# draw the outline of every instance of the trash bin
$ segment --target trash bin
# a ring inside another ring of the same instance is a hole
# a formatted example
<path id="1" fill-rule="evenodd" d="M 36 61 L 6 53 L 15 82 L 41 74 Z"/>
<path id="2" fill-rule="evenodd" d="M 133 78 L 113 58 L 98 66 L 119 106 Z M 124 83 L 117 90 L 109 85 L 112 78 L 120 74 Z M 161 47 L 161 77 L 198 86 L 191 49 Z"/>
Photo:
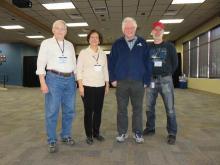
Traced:
<path id="1" fill-rule="evenodd" d="M 179 77 L 179 88 L 183 89 L 187 89 L 187 85 L 188 87 L 187 82 L 187 78 L 184 73 L 183 75 Z"/>
<path id="2" fill-rule="evenodd" d="M 179 81 L 179 88 L 184 89 L 188 88 L 187 87 L 187 81 Z"/>

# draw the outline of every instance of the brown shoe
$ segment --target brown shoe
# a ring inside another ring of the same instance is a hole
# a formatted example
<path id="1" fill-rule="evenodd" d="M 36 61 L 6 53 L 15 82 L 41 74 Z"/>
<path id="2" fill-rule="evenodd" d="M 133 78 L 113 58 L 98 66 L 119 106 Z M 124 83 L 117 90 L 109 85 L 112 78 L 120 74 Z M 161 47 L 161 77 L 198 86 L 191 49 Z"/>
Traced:
<path id="1" fill-rule="evenodd" d="M 168 135 L 167 139 L 167 143 L 171 145 L 174 145 L 176 140 L 176 136 L 174 135 Z"/>

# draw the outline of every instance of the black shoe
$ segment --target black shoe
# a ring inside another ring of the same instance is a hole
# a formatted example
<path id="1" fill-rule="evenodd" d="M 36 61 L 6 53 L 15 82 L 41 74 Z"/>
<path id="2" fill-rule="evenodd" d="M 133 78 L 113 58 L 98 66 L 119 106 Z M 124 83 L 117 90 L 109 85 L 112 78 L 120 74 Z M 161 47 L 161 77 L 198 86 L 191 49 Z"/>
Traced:
<path id="1" fill-rule="evenodd" d="M 143 132 L 143 135 L 146 136 L 151 136 L 155 134 L 155 129 L 150 130 L 147 128 L 145 128 Z"/>
<path id="2" fill-rule="evenodd" d="M 68 145 L 72 145 L 71 146 L 75 144 L 75 141 L 71 138 L 73 137 L 69 137 L 65 138 L 61 138 L 63 139 L 61 141 L 66 144 Z"/>
<path id="3" fill-rule="evenodd" d="M 176 140 L 176 136 L 174 135 L 168 135 L 167 139 L 167 143 L 171 145 L 174 145 Z"/>
<path id="4" fill-rule="evenodd" d="M 93 140 L 92 137 L 87 137 L 86 142 L 87 144 L 92 145 L 93 144 Z"/>
<path id="5" fill-rule="evenodd" d="M 95 138 L 95 139 L 101 142 L 102 141 L 106 140 L 105 139 L 103 136 L 99 135 L 93 137 Z"/>
<path id="6" fill-rule="evenodd" d="M 55 153 L 57 151 L 56 142 L 52 142 L 48 144 L 48 152 L 51 153 Z"/>

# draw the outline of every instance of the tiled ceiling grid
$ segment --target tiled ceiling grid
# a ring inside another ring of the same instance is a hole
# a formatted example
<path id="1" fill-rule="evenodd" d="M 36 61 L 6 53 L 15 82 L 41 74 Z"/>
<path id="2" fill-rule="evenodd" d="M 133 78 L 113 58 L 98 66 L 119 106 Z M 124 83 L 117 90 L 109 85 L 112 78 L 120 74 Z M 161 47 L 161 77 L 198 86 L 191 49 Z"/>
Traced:
<path id="1" fill-rule="evenodd" d="M 85 21 L 90 25 L 86 27 L 68 28 L 68 32 L 67 39 L 78 45 L 83 44 L 87 44 L 86 39 L 78 37 L 78 34 L 88 32 L 89 29 L 97 29 L 104 35 L 104 44 L 111 44 L 117 38 L 122 35 L 121 28 L 121 22 L 124 17 L 129 16 L 133 17 L 137 20 L 138 26 L 137 34 L 146 38 L 151 38 L 150 34 L 152 22 L 165 18 L 184 18 L 184 21 L 180 24 L 170 24 L 166 26 L 166 30 L 171 32 L 170 34 L 165 36 L 166 39 L 171 40 L 175 40 L 207 21 L 218 14 L 220 10 L 220 0 L 207 0 L 202 4 L 180 5 L 173 5 L 171 0 L 31 0 L 33 4 L 32 8 L 18 8 L 14 6 L 10 0 L 3 0 L 0 3 L 0 25 L 19 24 L 25 26 L 24 30 L 7 31 L 0 28 L 1 37 L 0 38 L 0 42 L 6 41 L 25 42 L 34 45 L 39 45 L 41 41 L 40 39 L 36 40 L 26 38 L 25 35 L 32 35 L 41 34 L 45 36 L 46 38 L 52 35 L 50 31 L 53 22 L 58 19 L 62 19 L 67 22 L 78 22 Z M 52 2 L 71 2 L 75 5 L 76 9 L 58 10 L 48 10 L 41 5 L 44 3 L 49 3 Z M 31 21 L 22 15 L 26 15 L 32 18 L 36 21 Z M 4 3 L 8 3 L 8 7 L 3 6 Z M 12 13 L 16 10 L 22 13 Z M 42 29 L 41 23 L 44 25 Z"/>

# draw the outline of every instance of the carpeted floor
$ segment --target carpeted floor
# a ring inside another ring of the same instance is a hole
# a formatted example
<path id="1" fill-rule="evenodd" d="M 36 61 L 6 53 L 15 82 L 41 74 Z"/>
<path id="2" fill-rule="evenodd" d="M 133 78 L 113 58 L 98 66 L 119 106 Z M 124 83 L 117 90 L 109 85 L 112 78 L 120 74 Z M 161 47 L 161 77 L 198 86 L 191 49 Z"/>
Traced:
<path id="1" fill-rule="evenodd" d="M 136 144 L 132 138 L 131 127 L 131 108 L 129 105 L 129 138 L 125 143 L 119 144 L 115 141 L 116 131 L 116 111 L 115 90 L 111 89 L 109 94 L 106 96 L 104 105 L 101 131 L 106 140 L 101 143 L 97 141 L 91 146 L 85 144 L 85 136 L 83 124 L 83 108 L 81 100 L 77 92 L 77 102 L 76 107 L 77 115 L 73 124 L 73 136 L 76 142 L 76 146 L 70 147 L 58 142 L 59 150 L 57 153 L 51 154 L 47 152 L 46 138 L 44 124 L 44 98 L 38 88 L 9 87 L 8 91 L 0 91 L 0 165 L 220 165 L 220 96 L 213 94 L 192 90 L 175 89 L 175 101 L 178 125 L 178 133 L 176 145 L 168 145 L 166 142 L 167 131 L 166 133 L 166 119 L 164 107 L 160 97 L 157 102 L 156 134 L 151 137 L 145 137 L 145 144 Z M 146 105 L 144 105 L 144 120 L 143 124 L 145 125 L 146 119 L 145 113 L 146 109 Z M 58 132 L 60 128 L 60 121 L 59 119 Z"/>

